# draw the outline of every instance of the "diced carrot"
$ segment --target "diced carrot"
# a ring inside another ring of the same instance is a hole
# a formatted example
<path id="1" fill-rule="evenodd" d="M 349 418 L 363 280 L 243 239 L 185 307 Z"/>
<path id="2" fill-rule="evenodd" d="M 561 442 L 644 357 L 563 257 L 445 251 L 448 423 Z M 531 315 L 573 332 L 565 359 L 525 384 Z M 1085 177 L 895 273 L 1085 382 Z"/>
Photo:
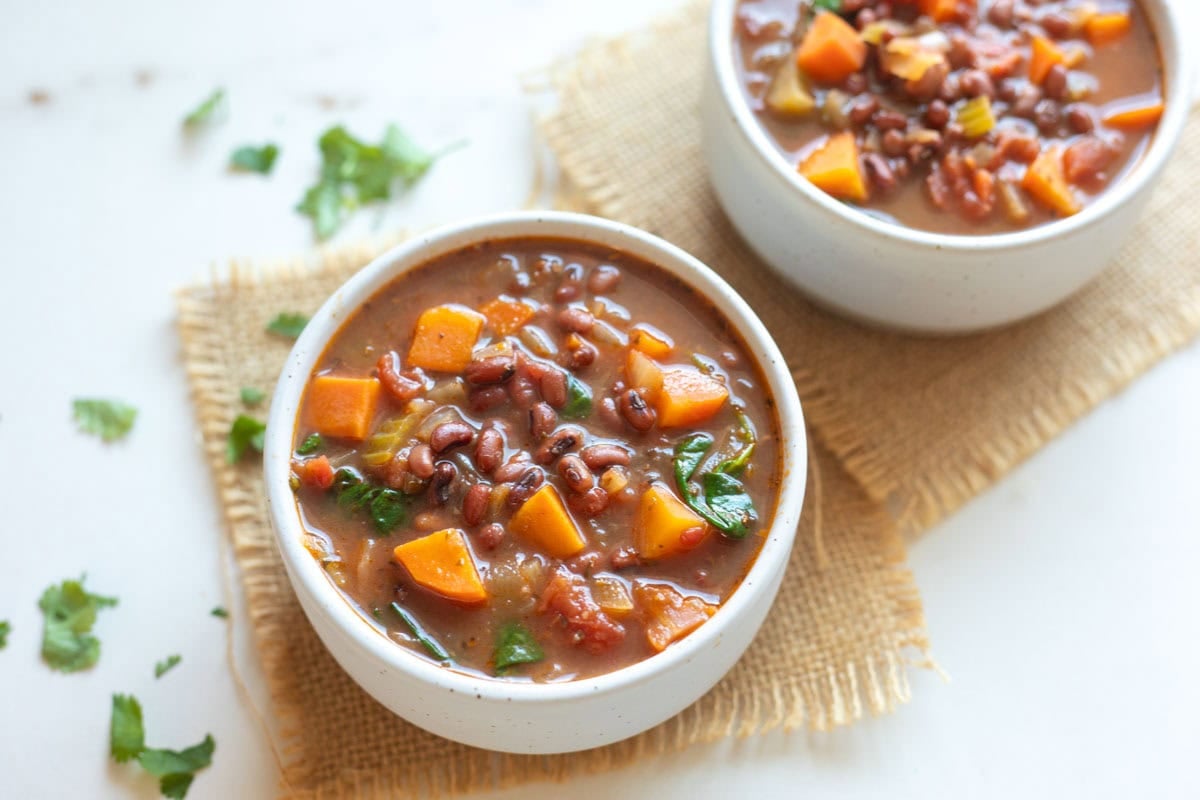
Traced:
<path id="1" fill-rule="evenodd" d="M 414 582 L 443 597 L 465 603 L 480 603 L 487 599 L 488 595 L 462 531 L 455 528 L 447 528 L 398 546 L 393 551 L 394 559 L 406 569 Z"/>
<path id="2" fill-rule="evenodd" d="M 669 645 L 681 639 L 699 627 L 717 612 L 718 607 L 695 596 L 685 596 L 669 585 L 639 582 L 634 585 L 633 594 L 635 603 L 644 620 L 647 639 L 651 647 L 659 653 Z"/>
<path id="3" fill-rule="evenodd" d="M 535 545 L 548 555 L 557 558 L 569 558 L 584 549 L 586 541 L 553 485 L 545 483 L 517 509 L 510 520 L 508 528 L 511 532 Z"/>
<path id="4" fill-rule="evenodd" d="M 796 53 L 797 65 L 809 78 L 829 83 L 840 83 L 851 74 L 862 68 L 867 54 L 867 48 L 856 29 L 836 14 L 822 11 L 813 20 Z"/>
<path id="5" fill-rule="evenodd" d="M 661 390 L 663 382 L 663 368 L 641 351 L 636 349 L 629 349 L 626 365 L 626 375 L 630 388 L 642 389 L 643 397 L 651 402 L 655 400 Z"/>
<path id="6" fill-rule="evenodd" d="M 651 325 L 644 323 L 638 323 L 631 331 L 629 340 L 631 347 L 644 353 L 653 359 L 662 359 L 668 356 L 674 348 L 674 342 L 668 335 Z"/>
<path id="7" fill-rule="evenodd" d="M 1156 124 L 1160 119 L 1165 109 L 1164 102 L 1158 101 L 1136 105 L 1121 105 L 1115 110 L 1106 114 L 1103 118 L 1104 124 L 1114 127 L 1125 129 L 1131 129 L 1147 127 Z"/>
<path id="8" fill-rule="evenodd" d="M 1064 59 L 1063 64 L 1068 70 L 1073 69 L 1080 66 L 1087 60 L 1088 54 L 1087 50 L 1081 46 L 1070 46 L 1063 49 L 1063 55 Z"/>
<path id="9" fill-rule="evenodd" d="M 470 363 L 474 346 L 486 320 L 483 315 L 465 306 L 457 304 L 447 304 L 426 309 L 417 320 L 413 339 L 408 352 L 408 365 L 436 371 L 451 372 L 460 372 Z"/>
<path id="10" fill-rule="evenodd" d="M 1112 12 L 1110 13 L 1099 13 L 1089 18 L 1085 24 L 1085 32 L 1089 41 L 1095 46 L 1102 46 L 1110 43 L 1124 36 L 1132 28 L 1132 16 L 1127 12 Z"/>
<path id="11" fill-rule="evenodd" d="M 486 317 L 489 327 L 499 336 L 506 336 L 514 333 L 522 327 L 531 319 L 535 312 L 534 308 L 530 304 L 518 301 L 504 296 L 500 296 L 481 306 L 479 310 Z"/>
<path id="12" fill-rule="evenodd" d="M 1061 216 L 1069 216 L 1079 212 L 1081 206 L 1065 177 L 1064 172 L 1061 147 L 1053 146 L 1043 150 L 1026 171 L 1021 186 L 1040 203 Z"/>
<path id="13" fill-rule="evenodd" d="M 305 418 L 308 425 L 324 436 L 361 440 L 366 437 L 375 414 L 381 391 L 381 384 L 377 378 L 356 378 L 327 375 L 317 375 L 311 382 L 307 397 Z"/>
<path id="14" fill-rule="evenodd" d="M 853 132 L 847 131 L 828 137 L 823 145 L 809 154 L 799 166 L 799 172 L 818 188 L 835 197 L 861 203 L 866 201 L 868 196 L 867 187 L 859 161 L 858 147 Z"/>
<path id="15" fill-rule="evenodd" d="M 685 552 L 695 547 L 707 537 L 708 527 L 703 519 L 688 507 L 663 483 L 655 482 L 641 495 L 634 523 L 634 544 L 639 556 L 645 559 L 655 559 Z"/>
<path id="16" fill-rule="evenodd" d="M 712 417 L 728 399 L 728 390 L 720 381 L 688 366 L 664 370 L 662 388 L 655 403 L 659 427 L 678 427 L 695 425 Z"/>
<path id="17" fill-rule="evenodd" d="M 1043 83 L 1051 68 L 1056 65 L 1065 65 L 1066 58 L 1062 50 L 1048 38 L 1038 35 L 1032 37 L 1029 71 L 1029 77 L 1032 82 L 1039 85 Z"/>
<path id="18" fill-rule="evenodd" d="M 930 17 L 937 22 L 942 22 L 954 19 L 957 13 L 957 8 L 958 0 L 918 0 L 917 4 L 920 13 Z"/>
<path id="19" fill-rule="evenodd" d="M 295 470 L 302 485 L 325 490 L 332 486 L 335 475 L 329 459 L 324 455 L 308 459 L 295 463 Z"/>

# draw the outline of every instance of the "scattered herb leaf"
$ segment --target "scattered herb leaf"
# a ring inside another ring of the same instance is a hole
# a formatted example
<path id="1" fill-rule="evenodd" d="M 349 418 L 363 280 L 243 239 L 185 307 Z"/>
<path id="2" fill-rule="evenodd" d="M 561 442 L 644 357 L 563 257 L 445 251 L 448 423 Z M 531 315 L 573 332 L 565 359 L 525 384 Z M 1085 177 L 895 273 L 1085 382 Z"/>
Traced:
<path id="1" fill-rule="evenodd" d="M 229 613 L 224 607 L 218 606 L 213 608 L 210 612 L 211 616 L 223 619 L 227 619 L 229 617 Z"/>
<path id="2" fill-rule="evenodd" d="M 823 9 L 839 15 L 843 8 L 843 0 L 812 0 L 812 5 L 814 9 Z"/>
<path id="3" fill-rule="evenodd" d="M 310 455 L 319 451 L 323 445 L 323 440 L 320 434 L 314 433 L 306 438 L 296 450 L 297 454 L 302 455 Z"/>
<path id="4" fill-rule="evenodd" d="M 388 488 L 377 489 L 370 503 L 370 516 L 376 527 L 380 532 L 389 533 L 397 527 L 404 521 L 407 511 L 407 502 L 405 497 L 401 492 Z"/>
<path id="5" fill-rule="evenodd" d="M 226 95 L 224 88 L 218 88 L 183 119 L 184 128 L 193 129 L 217 120 L 217 111 L 223 109 Z"/>
<path id="6" fill-rule="evenodd" d="M 279 152 L 279 147 L 271 142 L 260 147 L 249 145 L 240 147 L 232 152 L 230 159 L 230 167 L 236 171 L 253 172 L 264 175 L 270 174 Z"/>
<path id="7" fill-rule="evenodd" d="M 508 622 L 500 630 L 497 637 L 497 644 L 493 656 L 494 670 L 499 673 L 511 666 L 540 661 L 544 656 L 544 652 L 531 632 L 518 622 Z"/>
<path id="8" fill-rule="evenodd" d="M 579 420 L 586 418 L 591 414 L 593 402 L 593 395 L 589 386 L 573 376 L 568 375 L 567 382 L 568 400 L 559 413 L 564 419 Z"/>
<path id="9" fill-rule="evenodd" d="M 0 621 L 0 649 L 4 649 L 7 644 L 7 638 L 11 631 L 11 626 L 9 622 L 5 620 L 6 621 Z"/>
<path id="10" fill-rule="evenodd" d="M 156 663 L 154 671 L 156 679 L 160 678 L 166 673 L 181 662 L 181 656 L 177 654 L 172 654 L 162 661 Z"/>
<path id="11" fill-rule="evenodd" d="M 689 483 L 713 443 L 712 437 L 703 433 L 693 433 L 681 440 L 675 447 L 674 469 L 677 487 L 685 503 L 698 514 L 728 537 L 738 539 L 744 538 L 757 517 L 751 500 L 740 480 L 720 469 L 705 473 L 701 480 L 704 491 L 703 498 L 694 492 Z"/>
<path id="12" fill-rule="evenodd" d="M 265 398 L 265 392 L 255 387 L 242 387 L 240 390 L 240 398 L 243 404 L 247 406 L 252 407 L 259 405 Z"/>
<path id="13" fill-rule="evenodd" d="M 139 764 L 148 772 L 160 779 L 160 790 L 163 795 L 174 800 L 183 800 L 194 778 L 194 772 L 210 766 L 215 748 L 215 741 L 211 735 L 207 735 L 201 743 L 180 751 L 165 749 L 144 749 L 138 757 Z"/>
<path id="14" fill-rule="evenodd" d="M 290 312 L 281 312 L 267 324 L 265 330 L 270 333 L 295 340 L 299 336 L 309 321 L 308 317 L 298 313 Z"/>
<path id="15" fill-rule="evenodd" d="M 91 594 L 83 588 L 83 576 L 78 580 L 65 580 L 60 585 L 47 588 L 38 602 L 44 614 L 44 627 L 42 647 L 42 657 L 51 668 L 64 672 L 74 672 L 91 667 L 97 662 L 100 652 L 100 641 L 90 634 L 99 609 L 117 605 L 116 598 Z"/>
<path id="16" fill-rule="evenodd" d="M 240 460 L 249 448 L 261 453 L 263 449 L 266 425 L 261 421 L 246 415 L 239 415 L 233 422 L 227 440 L 226 459 L 228 463 L 233 464 Z"/>
<path id="17" fill-rule="evenodd" d="M 138 412 L 136 408 L 120 401 L 108 399 L 82 399 L 73 400 L 74 418 L 81 431 L 99 436 L 106 442 L 111 442 L 124 437 L 132 428 Z"/>
<path id="18" fill-rule="evenodd" d="M 450 659 L 448 652 L 428 633 L 410 613 L 396 602 L 392 602 L 391 607 L 409 629 L 412 634 L 436 660 L 445 661 Z"/>
<path id="19" fill-rule="evenodd" d="M 355 469 L 344 467 L 336 471 L 331 489 L 340 507 L 352 512 L 367 511 L 377 530 L 384 535 L 389 534 L 406 520 L 408 504 L 406 496 L 400 492 L 392 489 L 373 485 L 367 481 Z"/>
<path id="20" fill-rule="evenodd" d="M 395 184 L 410 186 L 422 177 L 438 157 L 420 148 L 395 125 L 389 125 L 379 145 L 369 144 L 354 137 L 343 126 L 334 126 L 325 131 L 317 142 L 322 158 L 321 174 L 318 182 L 308 189 L 296 209 L 299 213 L 312 217 L 317 238 L 325 239 L 332 235 L 342 223 L 346 212 L 368 202 L 390 199 Z"/>
<path id="21" fill-rule="evenodd" d="M 135 758 L 145 749 L 143 716 L 139 701 L 131 695 L 113 694 L 112 699 L 112 710 L 110 722 L 110 752 L 113 759 L 119 763 L 123 763 Z"/>

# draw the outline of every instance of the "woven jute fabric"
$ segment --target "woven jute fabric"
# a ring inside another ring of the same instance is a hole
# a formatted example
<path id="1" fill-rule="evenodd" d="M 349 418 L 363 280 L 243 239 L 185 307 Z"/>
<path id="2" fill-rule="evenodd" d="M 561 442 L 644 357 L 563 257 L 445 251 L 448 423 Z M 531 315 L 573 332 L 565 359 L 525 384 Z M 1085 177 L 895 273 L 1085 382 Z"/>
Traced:
<path id="1" fill-rule="evenodd" d="M 451 794 L 596 771 L 728 736 L 802 727 L 822 730 L 890 709 L 909 698 L 907 671 L 929 660 L 919 596 L 905 564 L 901 529 L 921 530 L 977 493 L 1091 407 L 1194 334 L 1200 324 L 1200 289 L 1194 232 L 1184 187 L 1200 167 L 1200 140 L 1194 125 L 1142 226 L 1114 269 L 1065 306 L 1017 327 L 961 340 L 919 340 L 868 330 L 817 310 L 758 263 L 722 216 L 705 180 L 696 111 L 704 43 L 702 9 L 693 6 L 676 19 L 642 35 L 594 46 L 553 74 L 560 105 L 541 127 L 582 207 L 651 230 L 686 248 L 723 274 L 754 306 L 790 360 L 814 434 L 808 501 L 783 588 L 761 633 L 739 665 L 702 700 L 654 730 L 613 746 L 571 755 L 535 758 L 491 753 L 444 741 L 395 718 L 354 685 L 325 651 L 297 605 L 272 540 L 257 463 L 225 464 L 224 440 L 240 406 L 240 386 L 273 387 L 289 345 L 262 332 L 266 322 L 281 310 L 311 312 L 373 253 L 353 248 L 277 265 L 235 263 L 204 284 L 179 293 L 179 324 L 200 427 L 245 588 L 248 610 L 280 734 L 281 792 L 288 797 L 392 797 Z"/>

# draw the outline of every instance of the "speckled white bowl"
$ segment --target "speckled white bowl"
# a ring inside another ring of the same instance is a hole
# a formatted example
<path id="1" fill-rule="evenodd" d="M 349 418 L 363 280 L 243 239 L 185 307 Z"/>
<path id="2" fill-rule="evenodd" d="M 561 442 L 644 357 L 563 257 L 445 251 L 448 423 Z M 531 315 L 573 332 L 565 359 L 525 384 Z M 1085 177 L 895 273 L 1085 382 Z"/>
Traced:
<path id="1" fill-rule="evenodd" d="M 452 225 L 421 235 L 381 256 L 346 282 L 316 313 L 296 343 L 279 380 L 270 411 L 264 451 L 266 491 L 278 547 L 301 606 L 323 642 L 342 668 L 368 693 L 399 716 L 433 733 L 474 746 L 519 753 L 556 753 L 601 746 L 632 736 L 668 719 L 704 694 L 731 668 L 752 640 L 771 606 L 786 567 L 802 505 L 806 480 L 806 439 L 801 407 L 790 373 L 773 339 L 748 305 L 713 271 L 678 248 L 643 231 L 594 217 L 565 213 L 518 212 Z M 518 683 L 475 677 L 433 664 L 389 640 L 364 621 L 346 601 L 302 543 L 303 529 L 288 478 L 297 414 L 304 385 L 329 340 L 361 304 L 397 276 L 440 255 L 484 239 L 547 235 L 599 243 L 653 262 L 704 293 L 734 325 L 761 366 L 780 415 L 784 487 L 760 554 L 741 585 L 705 625 L 659 655 L 600 677 L 555 684 Z"/>
<path id="2" fill-rule="evenodd" d="M 1003 325 L 1040 312 L 1064 300 L 1096 276 L 1109 264 L 1132 230 L 1188 119 L 1194 66 L 1181 38 L 1181 24 L 1170 0 L 1141 0 L 1158 39 L 1165 74 L 1167 108 L 1150 148 L 1133 170 L 1077 215 L 1047 225 L 1000 235 L 973 236 L 932 233 L 882 221 L 832 198 L 808 182 L 775 150 L 744 98 L 735 67 L 733 46 L 736 0 L 714 0 L 709 21 L 708 58 L 701 109 L 706 159 L 714 189 L 727 214 L 745 239 L 771 267 L 821 303 L 855 319 L 909 331 L 939 334 L 963 333 Z"/>

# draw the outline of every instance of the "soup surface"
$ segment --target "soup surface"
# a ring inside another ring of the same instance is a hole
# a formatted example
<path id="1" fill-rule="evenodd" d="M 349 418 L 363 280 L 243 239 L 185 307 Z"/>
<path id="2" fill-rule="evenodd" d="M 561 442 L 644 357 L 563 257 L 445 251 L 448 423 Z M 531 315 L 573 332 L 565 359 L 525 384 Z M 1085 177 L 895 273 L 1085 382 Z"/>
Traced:
<path id="1" fill-rule="evenodd" d="M 735 52 L 746 98 L 777 150 L 818 188 L 875 216 L 913 228 L 952 234 L 996 234 L 1043 224 L 1078 212 L 1129 171 L 1148 145 L 1163 110 L 1163 84 L 1158 49 L 1144 11 L 1132 0 L 884 0 L 742 0 L 737 9 Z"/>
<path id="2" fill-rule="evenodd" d="M 328 345 L 306 387 L 296 430 L 292 477 L 309 549 L 370 625 L 418 654 L 464 671 L 519 680 L 562 681 L 606 673 L 658 653 L 703 624 L 734 591 L 758 552 L 775 508 L 781 476 L 777 417 L 761 373 L 736 333 L 702 296 L 662 270 L 628 255 L 578 241 L 533 238 L 489 241 L 443 256 L 397 278 L 354 313 Z"/>

